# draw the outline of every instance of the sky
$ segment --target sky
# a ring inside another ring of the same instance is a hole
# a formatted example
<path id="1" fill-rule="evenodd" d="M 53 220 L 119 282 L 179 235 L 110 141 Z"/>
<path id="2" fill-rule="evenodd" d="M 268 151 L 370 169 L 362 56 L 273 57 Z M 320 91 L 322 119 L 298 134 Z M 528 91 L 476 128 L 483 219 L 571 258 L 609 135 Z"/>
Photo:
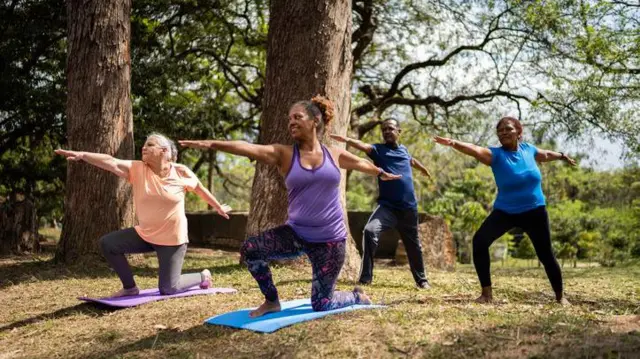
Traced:
<path id="1" fill-rule="evenodd" d="M 578 151 L 589 153 L 589 158 L 580 165 L 585 165 L 601 171 L 620 169 L 625 166 L 625 161 L 621 158 L 624 148 L 622 144 L 613 142 L 602 138 L 595 138 L 593 146 L 587 149 L 583 148 L 580 146 L 573 144 L 568 144 L 569 151 L 566 152 Z"/>

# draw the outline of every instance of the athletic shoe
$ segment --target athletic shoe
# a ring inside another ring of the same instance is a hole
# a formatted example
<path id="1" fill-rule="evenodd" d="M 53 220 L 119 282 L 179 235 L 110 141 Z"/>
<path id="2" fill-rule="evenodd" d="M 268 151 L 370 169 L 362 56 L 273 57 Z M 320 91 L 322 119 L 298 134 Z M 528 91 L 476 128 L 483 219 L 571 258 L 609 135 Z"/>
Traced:
<path id="1" fill-rule="evenodd" d="M 201 276 L 202 280 L 199 286 L 200 286 L 201 289 L 208 289 L 212 284 L 212 277 L 211 272 L 207 269 L 206 269 L 201 272 Z"/>

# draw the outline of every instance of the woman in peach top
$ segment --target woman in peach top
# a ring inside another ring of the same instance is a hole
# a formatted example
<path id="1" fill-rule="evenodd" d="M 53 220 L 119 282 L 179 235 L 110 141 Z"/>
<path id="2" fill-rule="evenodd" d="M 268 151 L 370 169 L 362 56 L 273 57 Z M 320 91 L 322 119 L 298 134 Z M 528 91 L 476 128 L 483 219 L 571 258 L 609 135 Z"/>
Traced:
<path id="1" fill-rule="evenodd" d="M 229 207 L 218 202 L 190 169 L 183 165 L 175 163 L 177 151 L 172 141 L 159 134 L 152 134 L 147 139 L 142 149 L 142 161 L 121 160 L 105 154 L 59 150 L 54 151 L 72 161 L 84 161 L 92 165 L 111 172 L 129 181 L 133 188 L 134 205 L 139 224 L 133 227 L 109 233 L 100 239 L 103 252 L 109 263 L 119 276 L 124 287 L 112 296 L 126 296 L 137 295 L 139 291 L 125 256 L 129 253 L 142 253 L 156 251 L 159 263 L 159 292 L 164 295 L 178 293 L 196 285 L 205 288 L 211 287 L 211 274 L 208 268 L 199 273 L 181 274 L 182 266 L 188 243 L 187 224 L 184 207 L 186 191 L 192 191 L 208 203 L 222 216 L 228 219 Z"/>

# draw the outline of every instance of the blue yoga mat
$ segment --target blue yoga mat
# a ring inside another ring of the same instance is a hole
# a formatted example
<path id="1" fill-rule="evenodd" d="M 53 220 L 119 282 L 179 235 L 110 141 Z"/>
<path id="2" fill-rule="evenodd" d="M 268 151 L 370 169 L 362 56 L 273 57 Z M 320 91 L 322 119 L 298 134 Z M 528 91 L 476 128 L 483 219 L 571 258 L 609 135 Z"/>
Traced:
<path id="1" fill-rule="evenodd" d="M 271 333 L 284 327 L 298 323 L 311 320 L 338 313 L 362 309 L 384 308 L 386 306 L 378 305 L 356 305 L 328 311 L 317 312 L 313 310 L 309 299 L 300 299 L 281 303 L 282 310 L 279 312 L 266 314 L 260 317 L 254 318 L 249 318 L 249 312 L 256 308 L 248 308 L 215 316 L 205 320 L 205 324 L 226 326 L 241 329 L 245 329 L 265 333 Z"/>

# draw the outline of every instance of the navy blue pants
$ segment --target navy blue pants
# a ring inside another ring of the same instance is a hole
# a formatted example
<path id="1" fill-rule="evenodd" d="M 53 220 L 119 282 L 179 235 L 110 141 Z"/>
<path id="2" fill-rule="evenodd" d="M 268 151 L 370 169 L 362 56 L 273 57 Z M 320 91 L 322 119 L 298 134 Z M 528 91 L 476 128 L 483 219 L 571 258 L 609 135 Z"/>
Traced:
<path id="1" fill-rule="evenodd" d="M 360 283 L 367 284 L 371 282 L 373 277 L 374 256 L 378 245 L 380 234 L 387 230 L 395 228 L 399 233 L 406 249 L 411 271 L 415 282 L 419 284 L 427 281 L 422 253 L 422 249 L 418 234 L 418 214 L 417 209 L 411 209 L 401 210 L 379 205 L 374 211 L 365 227 L 363 235 L 363 249 L 362 268 L 360 276 Z"/>

